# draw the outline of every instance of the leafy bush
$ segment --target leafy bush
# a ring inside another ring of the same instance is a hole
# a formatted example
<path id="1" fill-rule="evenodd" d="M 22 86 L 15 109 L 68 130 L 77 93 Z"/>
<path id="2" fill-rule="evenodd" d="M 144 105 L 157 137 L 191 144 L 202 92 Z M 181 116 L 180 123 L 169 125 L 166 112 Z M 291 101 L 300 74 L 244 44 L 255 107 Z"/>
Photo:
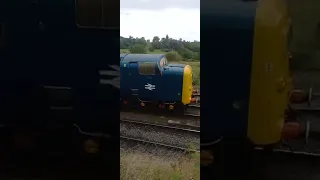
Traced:
<path id="1" fill-rule="evenodd" d="M 138 44 L 134 44 L 136 45 L 131 46 L 129 50 L 131 52 L 129 53 L 136 54 L 146 54 L 147 52 L 147 50 L 145 46 Z"/>
<path id="2" fill-rule="evenodd" d="M 182 61 L 183 60 L 182 56 L 178 53 L 174 51 L 173 51 L 166 53 L 166 57 L 169 62 L 176 61 Z"/>
<path id="3" fill-rule="evenodd" d="M 155 48 L 151 46 L 152 47 L 150 47 L 147 49 L 151 52 L 154 52 L 155 50 Z"/>

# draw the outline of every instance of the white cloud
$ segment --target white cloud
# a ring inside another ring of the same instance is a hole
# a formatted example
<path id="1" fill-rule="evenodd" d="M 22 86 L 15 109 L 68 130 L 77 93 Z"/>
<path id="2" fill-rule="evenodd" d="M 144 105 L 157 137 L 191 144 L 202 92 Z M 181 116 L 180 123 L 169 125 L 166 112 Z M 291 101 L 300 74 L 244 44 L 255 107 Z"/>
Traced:
<path id="1" fill-rule="evenodd" d="M 129 37 L 129 35 L 136 37 L 144 37 L 151 40 L 154 36 L 158 36 L 161 38 L 166 36 L 166 34 L 175 39 L 181 38 L 185 40 L 191 41 L 196 40 L 200 40 L 200 9 L 181 9 L 173 8 L 169 9 L 151 10 L 127 9 L 121 8 L 120 19 L 120 35 L 124 37 Z"/>
<path id="2" fill-rule="evenodd" d="M 189 9 L 193 9 L 195 8 L 200 9 L 200 0 L 160 0 L 162 1 L 156 0 L 120 0 L 120 7 L 123 8 L 138 9 L 143 10 L 141 9 L 148 10 L 157 10 L 169 8 L 176 8 Z"/>

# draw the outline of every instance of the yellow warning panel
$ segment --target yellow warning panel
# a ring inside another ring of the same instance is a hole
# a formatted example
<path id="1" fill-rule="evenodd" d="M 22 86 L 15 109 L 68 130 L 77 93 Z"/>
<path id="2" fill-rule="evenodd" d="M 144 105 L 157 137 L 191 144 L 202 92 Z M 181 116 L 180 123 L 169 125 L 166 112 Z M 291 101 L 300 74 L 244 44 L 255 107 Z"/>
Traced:
<path id="1" fill-rule="evenodd" d="M 193 74 L 192 67 L 190 65 L 186 65 L 184 68 L 183 78 L 183 82 L 182 99 L 182 103 L 185 104 L 190 104 L 192 95 L 193 87 Z"/>
<path id="2" fill-rule="evenodd" d="M 288 92 L 291 87 L 291 80 L 289 74 L 289 63 L 287 42 L 288 38 L 288 32 L 290 28 L 290 21 L 286 5 L 283 1 L 275 0 L 260 0 L 257 7 L 255 23 L 253 57 L 251 77 L 250 97 L 248 126 L 248 130 L 247 134 L 250 140 L 255 144 L 264 145 L 276 143 L 281 140 L 281 133 L 284 122 L 284 114 L 288 101 Z"/>

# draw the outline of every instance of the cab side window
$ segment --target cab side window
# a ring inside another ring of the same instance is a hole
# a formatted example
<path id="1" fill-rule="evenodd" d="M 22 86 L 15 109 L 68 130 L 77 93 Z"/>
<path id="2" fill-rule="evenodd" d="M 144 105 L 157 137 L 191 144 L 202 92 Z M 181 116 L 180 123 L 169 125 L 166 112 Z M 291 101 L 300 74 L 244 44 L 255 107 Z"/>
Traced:
<path id="1" fill-rule="evenodd" d="M 151 62 L 141 62 L 143 63 L 139 63 L 139 65 L 138 70 L 140 75 L 154 75 L 156 74 L 155 69 L 156 64 Z"/>
<path id="2" fill-rule="evenodd" d="M 77 24 L 81 27 L 102 28 L 106 28 L 111 29 L 120 27 L 119 21 L 115 18 L 112 17 L 117 16 L 118 16 L 119 3 L 117 1 L 99 0 L 76 0 L 76 16 Z"/>

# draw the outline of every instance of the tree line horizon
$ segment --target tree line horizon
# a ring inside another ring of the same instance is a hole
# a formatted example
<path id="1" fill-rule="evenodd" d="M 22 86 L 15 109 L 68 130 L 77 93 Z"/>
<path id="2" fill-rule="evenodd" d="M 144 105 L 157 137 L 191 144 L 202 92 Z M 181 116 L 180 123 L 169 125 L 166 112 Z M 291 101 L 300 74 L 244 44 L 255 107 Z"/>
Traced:
<path id="1" fill-rule="evenodd" d="M 134 38 L 133 36 L 126 37 L 120 36 L 120 49 L 128 49 L 130 53 L 137 54 L 142 54 L 162 52 L 167 54 L 167 56 L 172 56 L 173 60 L 177 61 L 181 60 L 190 61 L 200 61 L 200 41 L 192 41 L 194 42 L 183 40 L 182 38 L 178 39 L 171 38 L 167 35 L 161 38 L 158 36 L 154 36 L 151 40 L 144 37 L 139 38 L 139 37 Z"/>

